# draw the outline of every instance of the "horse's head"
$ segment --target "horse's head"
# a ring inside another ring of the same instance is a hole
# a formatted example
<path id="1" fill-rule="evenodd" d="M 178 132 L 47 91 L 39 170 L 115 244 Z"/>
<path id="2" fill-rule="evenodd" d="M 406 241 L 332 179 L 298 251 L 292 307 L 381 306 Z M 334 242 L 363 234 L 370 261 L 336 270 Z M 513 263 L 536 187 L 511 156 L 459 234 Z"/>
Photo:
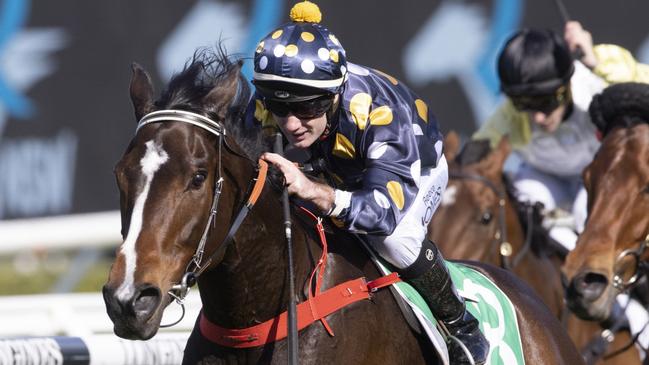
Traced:
<path id="1" fill-rule="evenodd" d="M 157 333 L 164 308 L 173 300 L 169 292 L 179 294 L 177 287 L 171 288 L 181 281 L 186 270 L 191 263 L 203 235 L 223 237 L 225 221 L 218 217 L 230 215 L 238 195 L 229 191 L 214 199 L 222 178 L 232 180 L 236 174 L 224 170 L 223 166 L 228 158 L 234 158 L 227 142 L 229 129 L 226 122 L 239 119 L 249 95 L 247 84 L 241 82 L 240 63 L 229 62 L 226 57 L 197 52 L 192 63 L 172 79 L 160 99 L 154 102 L 152 83 L 147 73 L 135 64 L 129 91 L 139 124 L 135 135 L 114 170 L 120 195 L 123 244 L 117 250 L 116 257 L 103 291 L 108 314 L 114 324 L 114 331 L 118 336 L 131 339 L 148 339 Z M 208 224 L 213 200 L 218 201 L 219 213 L 212 224 Z M 216 248 L 207 246 L 205 256 Z"/>
<path id="2" fill-rule="evenodd" d="M 594 159 L 584 172 L 584 183 L 588 193 L 588 218 L 584 231 L 579 237 L 576 247 L 568 256 L 562 271 L 568 280 L 566 295 L 568 305 L 576 314 L 585 319 L 598 320 L 606 319 L 610 313 L 616 295 L 627 288 L 636 278 L 639 260 L 646 256 L 649 251 L 644 249 L 647 244 L 649 229 L 649 125 L 642 124 L 632 127 L 615 129 L 607 135 Z"/>
<path id="3" fill-rule="evenodd" d="M 442 245 L 451 246 L 445 252 L 451 257 L 458 257 L 474 259 L 485 259 L 485 251 L 475 248 L 480 247 L 491 252 L 489 245 L 482 244 L 487 236 L 497 241 L 502 237 L 505 223 L 504 208 L 500 200 L 505 199 L 506 189 L 502 179 L 503 165 L 510 152 L 510 146 L 506 137 L 492 150 L 487 141 L 469 141 L 459 153 L 459 142 L 455 133 L 450 132 L 445 139 L 445 154 L 449 163 L 449 183 L 444 194 L 441 205 L 433 217 L 432 226 L 432 239 Z M 453 251 L 461 249 L 471 250 L 469 255 Z M 458 242 L 476 243 L 476 245 L 457 245 Z M 497 254 L 497 246 L 492 246 Z"/>

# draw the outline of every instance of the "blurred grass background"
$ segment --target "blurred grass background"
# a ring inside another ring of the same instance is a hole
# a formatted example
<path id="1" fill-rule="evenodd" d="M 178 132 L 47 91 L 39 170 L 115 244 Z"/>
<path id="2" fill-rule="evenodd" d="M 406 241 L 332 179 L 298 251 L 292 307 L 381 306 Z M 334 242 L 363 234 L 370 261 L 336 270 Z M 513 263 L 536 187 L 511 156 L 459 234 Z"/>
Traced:
<path id="1" fill-rule="evenodd" d="M 24 252 L 14 256 L 0 256 L 0 295 L 11 295 L 42 294 L 58 292 L 65 288 L 64 292 L 98 292 L 106 281 L 113 258 L 113 250 L 98 252 L 92 262 L 85 262 L 80 274 L 70 272 L 77 266 L 81 266 L 75 258 L 81 254 L 77 251 L 53 252 Z"/>

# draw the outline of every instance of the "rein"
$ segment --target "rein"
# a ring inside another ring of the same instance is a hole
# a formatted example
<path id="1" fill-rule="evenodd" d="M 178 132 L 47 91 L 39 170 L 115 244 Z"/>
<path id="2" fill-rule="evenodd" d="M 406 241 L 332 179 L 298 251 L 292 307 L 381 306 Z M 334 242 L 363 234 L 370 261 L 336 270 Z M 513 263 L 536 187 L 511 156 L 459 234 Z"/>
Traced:
<path id="1" fill-rule="evenodd" d="M 197 279 L 209 266 L 215 258 L 222 256 L 245 218 L 256 202 L 260 195 L 266 180 L 268 164 L 260 159 L 258 163 L 258 174 L 247 201 L 241 208 L 222 243 L 216 251 L 205 260 L 203 258 L 208 235 L 215 224 L 215 218 L 218 211 L 218 204 L 224 180 L 222 176 L 222 146 L 224 145 L 232 152 L 239 156 L 250 159 L 238 153 L 228 145 L 225 139 L 226 131 L 224 126 L 202 115 L 182 110 L 159 110 L 146 115 L 139 121 L 136 132 L 145 125 L 159 122 L 176 121 L 193 125 L 208 131 L 218 137 L 218 174 L 214 189 L 214 193 L 209 215 L 199 243 L 191 261 L 190 261 L 180 282 L 172 286 L 168 293 L 183 309 L 181 319 L 171 324 L 163 325 L 159 327 L 170 327 L 180 322 L 184 315 L 184 308 L 183 301 L 192 286 L 196 284 Z"/>
<path id="2" fill-rule="evenodd" d="M 493 238 L 499 242 L 499 253 L 501 260 L 501 267 L 507 270 L 511 270 L 516 267 L 522 258 L 529 250 L 532 238 L 532 229 L 533 215 L 529 208 L 527 213 L 528 225 L 525 239 L 522 250 L 514 256 L 513 260 L 509 258 L 513 252 L 513 245 L 507 240 L 506 205 L 506 192 L 498 187 L 493 182 L 481 175 L 463 172 L 449 172 L 449 178 L 459 180 L 472 180 L 482 183 L 493 191 L 498 198 L 498 228 Z"/>

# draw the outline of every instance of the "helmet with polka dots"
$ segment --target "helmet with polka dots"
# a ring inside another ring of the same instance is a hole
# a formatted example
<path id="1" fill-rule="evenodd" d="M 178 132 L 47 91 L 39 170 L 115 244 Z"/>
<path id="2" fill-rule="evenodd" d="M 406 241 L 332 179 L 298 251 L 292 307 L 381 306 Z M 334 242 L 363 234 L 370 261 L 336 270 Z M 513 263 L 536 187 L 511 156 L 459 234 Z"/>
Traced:
<path id="1" fill-rule="evenodd" d="M 293 102 L 308 100 L 325 94 L 336 93 L 340 90 L 346 79 L 346 60 L 345 51 L 336 37 L 326 28 L 318 24 L 321 19 L 321 14 L 316 4 L 307 1 L 296 4 L 291 10 L 290 15 L 292 21 L 283 25 L 263 38 L 257 47 L 254 57 L 254 70 L 253 83 L 260 94 L 265 98 Z"/>

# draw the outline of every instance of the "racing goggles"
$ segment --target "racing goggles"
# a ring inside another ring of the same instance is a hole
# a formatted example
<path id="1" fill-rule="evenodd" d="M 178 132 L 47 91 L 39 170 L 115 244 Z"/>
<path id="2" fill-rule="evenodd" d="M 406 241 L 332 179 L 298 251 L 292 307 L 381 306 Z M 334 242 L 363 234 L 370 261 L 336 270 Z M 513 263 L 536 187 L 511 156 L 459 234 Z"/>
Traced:
<path id="1" fill-rule="evenodd" d="M 569 89 L 565 86 L 560 86 L 554 93 L 541 95 L 527 96 L 511 96 L 510 98 L 515 108 L 521 111 L 540 112 L 546 114 L 546 115 L 551 113 L 568 100 L 569 96 Z"/>
<path id="2" fill-rule="evenodd" d="M 327 94 L 310 100 L 295 102 L 287 102 L 270 99 L 265 99 L 264 102 L 266 109 L 279 117 L 286 117 L 291 114 L 300 119 L 313 119 L 321 116 L 330 110 L 333 107 L 334 95 Z"/>

